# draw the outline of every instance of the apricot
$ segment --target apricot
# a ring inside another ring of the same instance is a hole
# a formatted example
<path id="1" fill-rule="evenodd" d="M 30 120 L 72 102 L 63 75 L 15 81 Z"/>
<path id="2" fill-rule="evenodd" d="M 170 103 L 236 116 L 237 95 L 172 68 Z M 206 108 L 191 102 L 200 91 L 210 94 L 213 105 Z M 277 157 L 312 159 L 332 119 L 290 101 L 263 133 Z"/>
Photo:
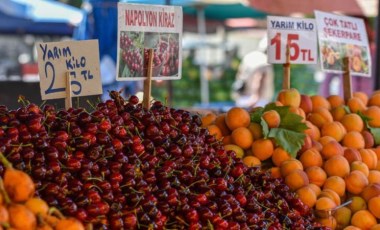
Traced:
<path id="1" fill-rule="evenodd" d="M 365 148 L 370 148 L 374 147 L 375 143 L 374 136 L 373 137 L 372 133 L 367 130 L 363 130 L 361 133 L 364 139 L 365 144 Z"/>
<path id="2" fill-rule="evenodd" d="M 253 155 L 262 161 L 263 161 L 270 158 L 273 154 L 274 150 L 274 146 L 272 141 L 268 139 L 259 139 L 252 142 L 251 149 Z"/>
<path id="3" fill-rule="evenodd" d="M 363 135 L 360 132 L 356 131 L 349 131 L 351 132 L 347 132 L 347 133 L 343 138 L 342 142 L 341 142 L 343 146 L 348 147 L 359 149 L 361 149 L 365 147 L 365 143 Z"/>
<path id="4" fill-rule="evenodd" d="M 277 111 L 273 110 L 268 110 L 270 111 L 267 111 L 262 114 L 262 118 L 267 124 L 269 128 L 276 128 L 280 126 L 281 120 L 280 116 Z"/>
<path id="5" fill-rule="evenodd" d="M 360 194 L 361 197 L 367 202 L 373 197 L 380 195 L 380 184 L 378 183 L 372 183 L 374 184 L 369 184 L 363 188 L 361 193 Z"/>
<path id="6" fill-rule="evenodd" d="M 312 166 L 305 169 L 305 172 L 309 180 L 309 184 L 310 183 L 314 184 L 320 187 L 322 187 L 325 182 L 327 178 L 327 174 L 326 173 L 321 167 L 317 166 Z"/>
<path id="7" fill-rule="evenodd" d="M 346 187 L 347 191 L 353 194 L 357 195 L 361 193 L 368 184 L 368 179 L 364 174 L 364 173 L 358 170 L 355 170 L 351 172 L 344 178 L 346 183 Z"/>
<path id="8" fill-rule="evenodd" d="M 333 118 L 334 121 L 341 121 L 345 114 L 346 116 L 347 112 L 344 105 L 343 105 L 336 107 L 331 110 L 331 114 Z"/>
<path id="9" fill-rule="evenodd" d="M 346 103 L 352 113 L 363 112 L 365 109 L 366 111 L 366 106 L 362 101 L 361 99 L 354 97 L 348 99 L 347 103 Z"/>
<path id="10" fill-rule="evenodd" d="M 360 131 L 362 131 L 364 127 L 364 123 L 362 119 L 359 115 L 354 113 L 352 113 L 344 115 L 340 121 L 341 123 L 345 128 L 347 132 L 354 131 L 362 132 Z"/>
<path id="11" fill-rule="evenodd" d="M 368 102 L 368 106 L 375 106 L 379 107 L 380 105 L 380 95 L 379 93 L 375 93 L 369 98 Z"/>
<path id="12" fill-rule="evenodd" d="M 363 162 L 367 165 L 369 170 L 377 169 L 376 168 L 378 160 L 376 153 L 371 149 L 359 149 L 359 152 L 361 156 Z"/>
<path id="13" fill-rule="evenodd" d="M 329 177 L 331 176 L 335 176 L 344 177 L 348 174 L 350 173 L 350 167 L 348 162 L 344 157 L 340 155 L 337 155 L 330 158 L 324 162 L 324 166 L 323 167 Z"/>
<path id="14" fill-rule="evenodd" d="M 26 206 L 18 204 L 11 204 L 8 208 L 9 215 L 10 219 L 9 222 L 11 227 L 13 227 L 17 229 L 29 230 L 33 230 L 35 229 L 37 225 L 37 221 L 36 217 L 33 213 L 33 212 L 29 210 Z"/>
<path id="15" fill-rule="evenodd" d="M 239 107 L 233 107 L 227 111 L 225 118 L 225 122 L 228 128 L 232 131 L 237 128 L 242 127 L 248 127 L 250 123 L 250 116 L 247 110 L 244 109 Z"/>
<path id="16" fill-rule="evenodd" d="M 291 89 L 283 89 L 278 93 L 277 100 L 283 104 L 284 106 L 288 106 L 299 107 L 301 102 L 301 95 L 298 90 L 294 88 L 289 88 Z"/>
<path id="17" fill-rule="evenodd" d="M 311 101 L 312 101 L 313 111 L 315 111 L 317 109 L 321 107 L 326 108 L 328 110 L 332 109 L 331 108 L 331 106 L 328 100 L 324 97 L 320 95 L 314 95 L 310 97 Z"/>
<path id="18" fill-rule="evenodd" d="M 369 106 L 363 113 L 364 115 L 370 118 L 370 120 L 368 122 L 369 126 L 374 127 L 380 127 L 380 119 L 378 119 L 380 116 L 380 107 L 376 106 Z"/>
<path id="19" fill-rule="evenodd" d="M 351 224 L 363 230 L 368 230 L 377 223 L 376 217 L 372 215 L 372 213 L 367 210 L 360 210 L 353 214 L 352 218 L 351 219 Z"/>
<path id="20" fill-rule="evenodd" d="M 326 98 L 329 103 L 330 103 L 331 109 L 332 109 L 336 108 L 345 104 L 345 102 L 343 98 L 341 96 L 337 95 L 331 95 Z"/>
<path id="21" fill-rule="evenodd" d="M 333 137 L 336 141 L 340 142 L 343 138 L 347 131 L 346 130 L 344 126 L 338 121 L 333 121 L 323 124 L 323 125 L 321 129 L 321 136 L 328 136 Z"/>
<path id="22" fill-rule="evenodd" d="M 354 161 L 362 161 L 362 160 L 359 150 L 358 150 L 354 148 L 345 148 L 344 151 L 344 156 L 350 164 Z"/>
<path id="23" fill-rule="evenodd" d="M 85 229 L 82 223 L 77 220 L 77 219 L 68 217 L 70 218 L 67 218 L 60 220 L 57 224 L 55 228 L 55 230 L 83 230 Z"/>
<path id="24" fill-rule="evenodd" d="M 314 111 L 310 113 L 309 114 L 307 118 L 309 121 L 319 128 L 321 128 L 325 123 L 332 122 L 333 120 L 333 118 L 331 114 L 327 108 L 324 107 L 320 107 L 312 110 Z"/>
<path id="25" fill-rule="evenodd" d="M 310 96 L 303 94 L 301 94 L 301 97 L 300 106 L 299 106 L 305 113 L 306 114 L 310 113 L 312 111 L 313 107 L 312 100 L 311 102 Z"/>
<path id="26" fill-rule="evenodd" d="M 3 184 L 4 182 L 4 187 L 8 194 L 10 198 L 13 202 L 24 202 L 31 198 L 34 195 L 35 191 L 35 186 L 30 176 L 22 171 L 11 168 L 8 168 L 5 170 Z"/>

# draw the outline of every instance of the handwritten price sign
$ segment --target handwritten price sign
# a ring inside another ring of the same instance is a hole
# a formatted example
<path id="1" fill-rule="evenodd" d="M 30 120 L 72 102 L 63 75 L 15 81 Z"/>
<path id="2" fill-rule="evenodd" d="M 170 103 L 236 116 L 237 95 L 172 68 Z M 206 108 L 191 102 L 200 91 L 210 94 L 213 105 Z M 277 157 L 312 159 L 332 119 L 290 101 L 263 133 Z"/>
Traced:
<path id="1" fill-rule="evenodd" d="M 42 100 L 64 98 L 66 97 L 66 78 L 68 73 L 71 79 L 70 82 L 72 90 L 72 96 L 81 96 L 102 94 L 102 89 L 99 66 L 99 48 L 97 40 L 89 40 L 85 41 L 68 41 L 62 42 L 40 43 L 37 44 L 38 62 L 41 94 Z"/>
<path id="2" fill-rule="evenodd" d="M 305 64 L 315 64 L 317 61 L 317 37 L 315 20 L 311 19 L 294 18 L 284 17 L 268 16 L 267 20 L 268 36 L 268 63 L 286 63 L 286 54 L 287 46 L 289 49 L 289 59 L 290 63 Z"/>

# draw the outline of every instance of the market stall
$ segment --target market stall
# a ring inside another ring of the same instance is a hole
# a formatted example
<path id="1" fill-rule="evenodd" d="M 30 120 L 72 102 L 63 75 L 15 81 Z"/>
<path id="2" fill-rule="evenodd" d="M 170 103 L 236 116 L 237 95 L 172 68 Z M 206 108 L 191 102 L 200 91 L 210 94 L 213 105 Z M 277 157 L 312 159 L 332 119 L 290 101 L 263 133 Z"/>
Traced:
<path id="1" fill-rule="evenodd" d="M 122 96 L 122 92 L 114 90 L 109 92 L 109 100 L 90 102 L 88 109 L 72 101 L 103 94 L 100 69 L 100 48 L 96 39 L 75 41 L 36 42 L 40 80 L 38 93 L 42 100 L 57 100 L 65 103 L 65 108 L 54 106 L 48 102 L 40 106 L 26 97 L 18 97 L 20 105 L 16 110 L 0 104 L 0 217 L 2 225 L 7 228 L 30 229 L 116 229 L 315 229 L 380 229 L 380 121 L 380 91 L 369 94 L 353 90 L 351 83 L 352 77 L 370 77 L 371 73 L 370 49 L 363 19 L 318 11 L 314 12 L 315 18 L 267 16 L 268 63 L 281 66 L 283 72 L 277 76 L 282 82 L 282 87 L 273 100 L 262 106 L 239 107 L 234 106 L 225 112 L 213 111 L 204 114 L 170 106 L 151 97 L 152 81 L 181 81 L 183 17 L 182 7 L 120 3 L 117 8 L 117 54 L 115 75 L 116 81 L 143 81 L 143 95 Z M 323 72 L 340 72 L 343 76 L 343 95 L 307 95 L 292 87 L 294 65 L 314 65 L 318 60 Z"/>

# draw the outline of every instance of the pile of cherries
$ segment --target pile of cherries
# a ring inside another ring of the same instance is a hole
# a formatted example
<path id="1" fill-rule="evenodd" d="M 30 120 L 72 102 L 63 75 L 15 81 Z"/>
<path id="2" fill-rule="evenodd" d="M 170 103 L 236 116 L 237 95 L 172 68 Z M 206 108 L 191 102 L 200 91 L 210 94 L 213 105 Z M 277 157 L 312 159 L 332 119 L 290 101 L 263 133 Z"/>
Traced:
<path id="1" fill-rule="evenodd" d="M 274 178 L 259 168 L 247 168 L 234 152 L 224 150 L 223 145 L 201 127 L 201 118 L 187 111 L 164 106 L 161 102 L 154 101 L 150 109 L 143 108 L 137 97 L 133 95 L 126 101 L 114 90 L 111 94 L 112 99 L 99 103 L 94 111 L 89 112 L 81 108 L 71 108 L 67 110 L 56 110 L 51 104 L 40 108 L 33 103 L 15 110 L 9 110 L 4 106 L 0 106 L 0 151 L 13 163 L 14 167 L 23 170 L 32 176 L 37 186 L 37 194 L 53 206 L 57 207 L 66 215 L 74 216 L 86 223 L 90 222 L 94 224 L 94 229 L 270 229 L 327 229 L 317 224 L 310 209 L 299 200 L 284 183 L 282 179 Z M 0 165 L 0 174 L 5 169 Z"/>

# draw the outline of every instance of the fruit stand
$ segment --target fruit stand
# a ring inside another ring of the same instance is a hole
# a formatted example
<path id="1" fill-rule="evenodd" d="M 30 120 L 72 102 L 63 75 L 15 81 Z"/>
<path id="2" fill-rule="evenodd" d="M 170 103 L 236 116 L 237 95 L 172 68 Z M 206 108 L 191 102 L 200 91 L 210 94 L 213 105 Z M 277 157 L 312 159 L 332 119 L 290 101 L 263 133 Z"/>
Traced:
<path id="1" fill-rule="evenodd" d="M 145 48 L 141 37 L 148 35 L 123 30 L 119 32 L 120 53 L 119 72 L 122 78 L 145 76 L 143 100 L 135 95 L 124 98 L 119 91 L 109 91 L 110 99 L 91 103 L 86 107 L 71 104 L 72 92 L 90 85 L 85 81 L 97 78 L 92 65 L 85 61 L 92 51 L 79 56 L 77 50 L 88 49 L 85 42 L 61 43 L 67 56 L 49 55 L 48 43 L 38 44 L 47 58 L 43 66 L 53 69 L 53 80 L 47 85 L 48 91 L 41 90 L 41 95 L 55 98 L 47 93 L 61 90 L 67 103 L 65 108 L 46 103 L 40 106 L 24 97 L 19 97 L 20 106 L 16 110 L 0 104 L 0 229 L 55 229 L 59 230 L 106 229 L 213 229 L 217 230 L 282 229 L 380 229 L 380 91 L 368 95 L 362 92 L 351 92 L 349 59 L 344 57 L 345 96 L 331 95 L 327 97 L 303 94 L 291 86 L 291 61 L 295 61 L 289 42 L 284 49 L 283 63 L 283 88 L 273 101 L 262 107 L 244 108 L 234 106 L 225 112 L 211 112 L 200 114 L 196 111 L 167 107 L 164 102 L 150 99 L 151 83 L 153 77 L 180 76 L 180 36 L 174 32 L 167 33 L 160 31 L 159 38 L 176 38 L 171 46 L 172 56 L 165 58 L 156 46 Z M 70 73 L 53 61 L 63 58 L 73 59 L 78 56 L 78 65 L 86 68 L 87 79 L 80 83 L 77 77 L 70 79 Z M 65 88 L 59 87 L 55 77 L 63 72 Z M 310 62 L 316 49 L 303 50 Z M 146 12 L 154 13 L 155 8 L 147 7 Z M 269 17 L 268 20 L 285 20 L 279 17 Z M 49 44 L 60 51 L 59 43 Z M 273 39 L 273 44 L 281 46 L 281 41 Z M 157 36 L 149 31 L 152 41 Z"/>

